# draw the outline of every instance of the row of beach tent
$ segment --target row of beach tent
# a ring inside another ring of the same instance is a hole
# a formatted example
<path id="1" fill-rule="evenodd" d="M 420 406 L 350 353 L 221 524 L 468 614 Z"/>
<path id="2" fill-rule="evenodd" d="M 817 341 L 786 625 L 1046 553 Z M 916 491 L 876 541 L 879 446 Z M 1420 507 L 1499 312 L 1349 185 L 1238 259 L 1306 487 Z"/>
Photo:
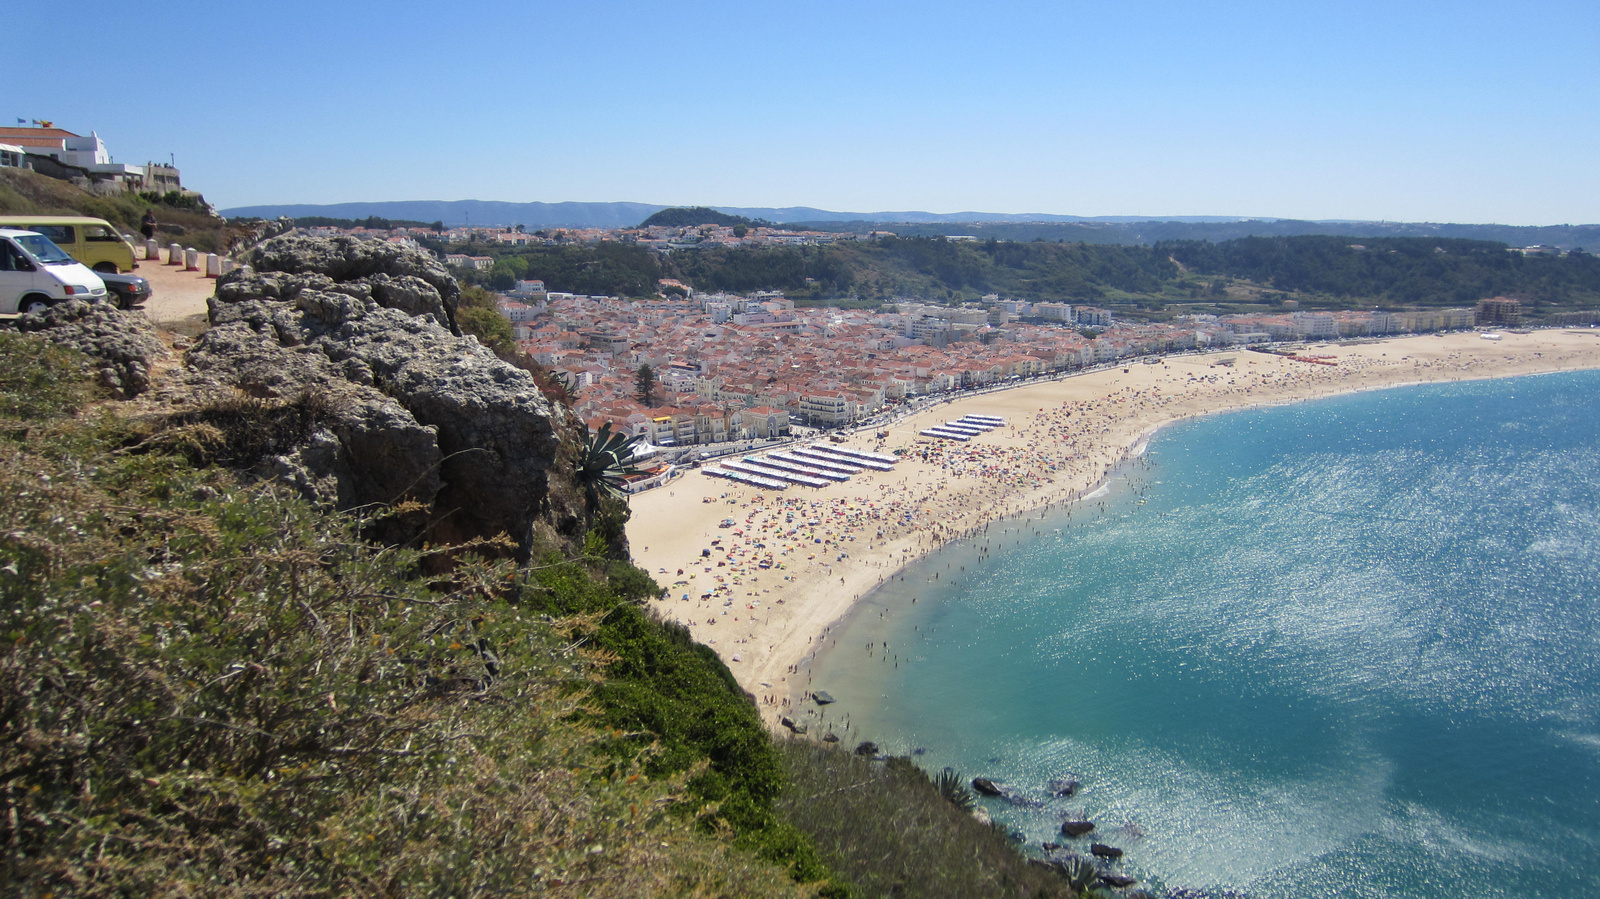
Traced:
<path id="1" fill-rule="evenodd" d="M 962 442 L 966 442 L 989 431 L 1004 426 L 1004 419 L 996 416 L 978 415 L 966 415 L 956 421 L 924 429 L 919 432 L 921 436 L 938 438 Z"/>

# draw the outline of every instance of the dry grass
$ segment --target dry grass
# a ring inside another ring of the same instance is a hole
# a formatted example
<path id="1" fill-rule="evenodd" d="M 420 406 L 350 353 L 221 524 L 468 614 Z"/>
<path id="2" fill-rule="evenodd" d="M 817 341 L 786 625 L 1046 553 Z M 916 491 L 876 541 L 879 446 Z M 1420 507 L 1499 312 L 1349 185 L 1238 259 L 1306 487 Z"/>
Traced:
<path id="1" fill-rule="evenodd" d="M 700 826 L 702 803 L 688 786 L 697 769 L 652 775 L 655 742 L 596 723 L 594 691 L 607 660 L 571 639 L 585 627 L 519 601 L 516 572 L 506 563 L 466 562 L 439 580 L 419 576 L 421 553 L 374 546 L 357 538 L 362 522 L 326 514 L 268 485 L 246 485 L 225 468 L 197 467 L 179 453 L 125 452 L 130 432 L 111 409 L 84 421 L 69 416 L 74 400 L 0 421 L 0 631 L 0 894 L 67 896 L 806 896 L 785 872 Z M 0 362 L 21 365 L 41 347 L 0 344 Z"/>

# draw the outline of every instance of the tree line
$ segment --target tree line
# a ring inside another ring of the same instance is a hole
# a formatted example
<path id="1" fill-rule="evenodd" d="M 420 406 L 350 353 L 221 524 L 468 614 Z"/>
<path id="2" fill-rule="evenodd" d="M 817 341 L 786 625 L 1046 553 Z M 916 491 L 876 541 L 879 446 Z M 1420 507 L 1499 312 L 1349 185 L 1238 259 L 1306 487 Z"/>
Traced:
<path id="1" fill-rule="evenodd" d="M 1221 242 L 1179 241 L 1158 243 L 1155 248 L 1186 267 L 1202 273 L 1247 280 L 1281 291 L 1408 305 L 1465 305 L 1496 295 L 1517 295 L 1536 302 L 1565 306 L 1589 306 L 1600 302 L 1600 259 L 1578 250 L 1563 256 L 1526 256 L 1498 242 L 1462 239 L 1404 238 L 1364 238 L 1302 236 L 1277 238 L 1251 237 Z"/>
<path id="2" fill-rule="evenodd" d="M 1423 238 L 1355 238 L 1311 235 L 1288 237 L 1248 237 L 1214 243 L 1194 240 L 1167 241 L 1148 246 L 1033 241 L 949 240 L 942 237 L 892 237 L 793 247 L 716 247 L 659 254 L 643 246 L 624 242 L 492 249 L 498 260 L 490 270 L 473 276 L 494 289 L 509 289 L 517 279 L 541 279 L 549 290 L 596 295 L 643 296 L 656 295 L 660 278 L 677 279 L 701 291 L 781 290 L 801 302 L 855 300 L 868 304 L 903 296 L 942 301 L 968 301 L 991 293 L 1024 299 L 1119 303 L 1140 297 L 1193 295 L 1198 278 L 1205 296 L 1220 296 L 1227 282 L 1247 282 L 1264 289 L 1347 306 L 1354 302 L 1394 305 L 1466 305 L 1488 296 L 1510 295 L 1562 307 L 1600 306 L 1600 260 L 1579 250 L 1560 257 L 1524 256 L 1495 241 Z"/>

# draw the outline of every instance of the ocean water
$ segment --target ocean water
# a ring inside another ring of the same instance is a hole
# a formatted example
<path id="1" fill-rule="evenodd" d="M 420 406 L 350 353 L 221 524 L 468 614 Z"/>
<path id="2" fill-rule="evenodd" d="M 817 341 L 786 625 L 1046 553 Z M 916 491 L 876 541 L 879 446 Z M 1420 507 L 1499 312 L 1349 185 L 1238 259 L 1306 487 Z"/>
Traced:
<path id="1" fill-rule="evenodd" d="M 923 560 L 865 601 L 815 668 L 812 686 L 836 697 L 822 724 L 916 757 L 931 772 L 946 766 L 1006 783 L 1041 807 L 985 800 L 986 808 L 1035 847 L 1047 839 L 1087 848 L 1057 835 L 1064 814 L 1086 814 L 1099 825 L 1094 838 L 1127 850 L 1121 869 L 1152 887 L 1260 898 L 1600 896 L 1600 371 L 1386 390 L 1191 420 L 1165 429 L 1089 505 L 996 524 L 984 535 Z M 1070 773 L 1083 785 L 1072 799 L 1049 798 L 1045 783 Z"/>

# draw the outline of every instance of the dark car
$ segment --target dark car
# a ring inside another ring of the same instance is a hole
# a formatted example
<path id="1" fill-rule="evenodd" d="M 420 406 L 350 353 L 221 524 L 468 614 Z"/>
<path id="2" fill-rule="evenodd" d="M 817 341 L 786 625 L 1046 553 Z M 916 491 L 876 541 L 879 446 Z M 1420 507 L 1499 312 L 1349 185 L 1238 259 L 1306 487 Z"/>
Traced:
<path id="1" fill-rule="evenodd" d="M 140 306 L 152 295 L 153 291 L 147 279 L 134 275 L 102 272 L 97 273 L 105 284 L 108 299 L 114 299 L 119 309 L 132 310 Z"/>

